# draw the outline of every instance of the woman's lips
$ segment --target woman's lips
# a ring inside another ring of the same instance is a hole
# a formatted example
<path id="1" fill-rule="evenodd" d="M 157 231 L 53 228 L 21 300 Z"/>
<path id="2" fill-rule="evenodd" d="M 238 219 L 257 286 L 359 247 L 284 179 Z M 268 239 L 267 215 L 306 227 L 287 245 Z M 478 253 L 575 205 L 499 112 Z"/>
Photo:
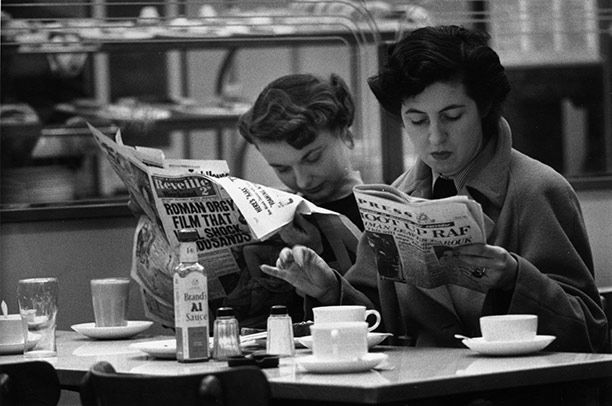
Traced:
<path id="1" fill-rule="evenodd" d="M 312 195 L 316 194 L 322 190 L 323 189 L 323 185 L 319 185 L 319 186 L 312 188 L 306 189 L 302 189 L 302 193 L 305 195 Z"/>
<path id="2" fill-rule="evenodd" d="M 444 151 L 440 152 L 432 152 L 431 155 L 435 160 L 444 161 L 442 160 L 447 160 L 452 154 L 452 152 Z"/>

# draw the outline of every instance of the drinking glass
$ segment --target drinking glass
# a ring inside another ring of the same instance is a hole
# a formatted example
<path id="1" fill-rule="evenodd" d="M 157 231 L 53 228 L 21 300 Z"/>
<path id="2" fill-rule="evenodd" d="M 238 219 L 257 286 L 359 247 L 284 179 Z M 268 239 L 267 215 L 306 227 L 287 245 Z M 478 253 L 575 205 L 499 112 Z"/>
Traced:
<path id="1" fill-rule="evenodd" d="M 127 326 L 127 316 L 130 280 L 128 278 L 116 277 L 111 278 L 95 279 L 90 281 L 95 323 L 96 327 L 106 327 Z"/>
<path id="2" fill-rule="evenodd" d="M 29 358 L 46 357 L 52 357 L 57 356 L 55 333 L 56 331 L 56 320 L 58 308 L 58 278 L 50 277 L 44 278 L 32 278 L 19 280 L 17 292 L 19 307 L 23 323 L 24 335 L 27 339 L 28 344 L 24 346 L 24 356 Z"/>

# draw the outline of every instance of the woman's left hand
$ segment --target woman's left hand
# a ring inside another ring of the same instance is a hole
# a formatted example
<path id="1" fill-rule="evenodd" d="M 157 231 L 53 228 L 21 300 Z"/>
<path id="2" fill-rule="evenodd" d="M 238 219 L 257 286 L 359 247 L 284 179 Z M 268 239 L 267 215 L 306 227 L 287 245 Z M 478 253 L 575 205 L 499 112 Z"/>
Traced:
<path id="1" fill-rule="evenodd" d="M 466 264 L 477 269 L 467 277 L 475 278 L 480 285 L 485 291 L 492 288 L 504 290 L 512 290 L 514 287 L 518 267 L 518 263 L 514 257 L 503 247 L 484 244 L 471 244 L 454 248 L 453 255 Z"/>

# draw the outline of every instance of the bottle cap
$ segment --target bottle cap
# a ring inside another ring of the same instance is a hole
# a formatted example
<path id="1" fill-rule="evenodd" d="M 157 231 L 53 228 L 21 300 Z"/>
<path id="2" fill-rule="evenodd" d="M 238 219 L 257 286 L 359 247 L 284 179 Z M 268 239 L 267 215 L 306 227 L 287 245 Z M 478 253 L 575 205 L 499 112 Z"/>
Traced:
<path id="1" fill-rule="evenodd" d="M 283 314 L 288 314 L 287 307 L 283 305 L 275 305 L 271 307 L 270 314 L 274 314 L 276 315 Z"/>
<path id="2" fill-rule="evenodd" d="M 218 308 L 216 313 L 217 317 L 223 317 L 234 316 L 235 313 L 234 312 L 233 308 L 229 307 L 220 307 L 222 308 Z"/>
<path id="3" fill-rule="evenodd" d="M 181 242 L 191 242 L 196 241 L 199 237 L 197 230 L 193 229 L 182 229 L 177 232 L 177 239 Z"/>

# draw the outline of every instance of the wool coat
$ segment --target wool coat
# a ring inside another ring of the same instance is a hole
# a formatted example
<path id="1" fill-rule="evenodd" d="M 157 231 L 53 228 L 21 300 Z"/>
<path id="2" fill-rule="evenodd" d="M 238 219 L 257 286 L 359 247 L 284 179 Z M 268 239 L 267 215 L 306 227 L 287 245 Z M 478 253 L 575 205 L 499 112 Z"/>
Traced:
<path id="1" fill-rule="evenodd" d="M 419 346 L 460 346 L 454 335 L 480 336 L 479 317 L 484 315 L 518 313 L 536 314 L 539 318 L 538 335 L 556 335 L 556 340 L 547 348 L 554 351 L 600 352 L 609 350 L 607 322 L 595 283 L 592 256 L 580 206 L 576 193 L 564 177 L 550 167 L 512 148 L 512 139 L 509 125 L 502 119 L 499 134 L 489 140 L 470 168 L 465 183 L 458 192 L 475 200 L 482 205 L 488 244 L 504 247 L 518 262 L 516 282 L 511 292 L 493 289 L 483 293 L 452 285 L 429 289 L 381 278 L 377 273 L 374 253 L 367 242 L 365 232 L 360 241 L 355 265 L 342 277 L 338 274 L 340 302 L 344 304 L 358 303 L 381 310 L 385 330 L 399 336 L 411 336 Z M 431 198 L 432 170 L 420 160 L 396 180 L 394 186 L 412 196 Z"/>

